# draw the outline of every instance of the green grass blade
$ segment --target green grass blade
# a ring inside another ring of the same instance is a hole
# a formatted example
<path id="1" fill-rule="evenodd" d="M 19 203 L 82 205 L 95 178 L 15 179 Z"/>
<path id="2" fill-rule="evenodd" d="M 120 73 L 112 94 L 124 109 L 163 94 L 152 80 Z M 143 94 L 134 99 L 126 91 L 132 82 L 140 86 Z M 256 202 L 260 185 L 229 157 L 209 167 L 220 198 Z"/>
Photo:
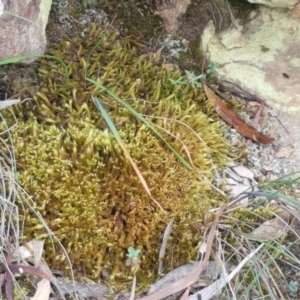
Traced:
<path id="1" fill-rule="evenodd" d="M 122 140 L 113 122 L 101 103 L 98 98 L 93 96 L 93 100 L 99 110 L 106 122 L 112 132 L 114 136 L 118 141 L 121 140 Z"/>
<path id="2" fill-rule="evenodd" d="M 87 81 L 92 83 L 100 88 L 111 96 L 116 100 L 127 108 L 134 116 L 140 120 L 154 133 L 158 136 L 173 153 L 179 160 L 183 165 L 190 169 L 192 169 L 192 168 L 188 162 L 168 143 L 160 133 L 156 130 L 154 126 L 153 126 L 140 114 L 125 101 L 123 100 L 114 93 L 109 89 L 104 86 L 100 83 L 92 79 L 88 78 L 86 78 Z"/>
<path id="3" fill-rule="evenodd" d="M 126 157 L 127 157 L 135 171 L 138 177 L 144 188 L 148 194 L 151 198 L 165 214 L 167 214 L 160 204 L 153 197 L 151 193 L 147 183 L 139 169 L 134 161 L 131 156 L 121 138 L 115 126 L 110 117 L 104 108 L 101 103 L 96 97 L 92 97 L 93 100 L 95 104 L 104 118 L 109 127 L 113 134 L 123 151 Z"/>
<path id="4" fill-rule="evenodd" d="M 91 55 L 94 53 L 98 46 L 102 43 L 105 36 L 103 33 L 98 41 L 92 48 L 88 54 L 87 59 L 87 63 L 89 63 Z"/>
<path id="5" fill-rule="evenodd" d="M 245 194 L 253 196 L 265 197 L 266 199 L 271 200 L 276 198 L 288 205 L 292 205 L 297 208 L 299 208 L 300 206 L 299 202 L 298 200 L 283 194 L 277 191 L 263 190 L 261 191 L 247 192 L 243 194 Z"/>
<path id="6" fill-rule="evenodd" d="M 92 55 L 100 44 L 102 43 L 105 36 L 106 35 L 102 34 L 98 41 L 92 48 L 89 52 L 87 57 L 86 66 L 85 64 L 84 69 L 85 79 L 87 76 L 87 70 L 89 66 L 90 59 Z"/>

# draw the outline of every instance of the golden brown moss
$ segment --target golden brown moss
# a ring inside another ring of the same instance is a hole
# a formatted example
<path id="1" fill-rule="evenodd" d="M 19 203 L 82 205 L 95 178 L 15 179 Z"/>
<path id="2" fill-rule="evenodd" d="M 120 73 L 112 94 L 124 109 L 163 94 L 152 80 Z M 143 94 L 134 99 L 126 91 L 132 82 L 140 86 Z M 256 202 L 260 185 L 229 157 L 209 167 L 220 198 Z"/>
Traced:
<path id="1" fill-rule="evenodd" d="M 218 124 L 210 118 L 211 114 L 205 103 L 203 91 L 189 86 L 186 78 L 186 85 L 172 85 L 168 78 L 176 79 L 180 76 L 179 72 L 171 72 L 159 65 L 159 56 L 139 56 L 131 40 L 119 40 L 116 32 L 106 31 L 102 33 L 93 26 L 82 39 L 78 37 L 62 43 L 55 55 L 64 60 L 67 65 L 70 76 L 69 81 L 65 78 L 62 65 L 53 60 L 40 60 L 40 90 L 32 104 L 26 106 L 26 117 L 14 131 L 15 149 L 19 167 L 19 178 L 24 187 L 35 201 L 35 209 L 40 212 L 52 230 L 67 250 L 75 271 L 84 272 L 90 277 L 97 278 L 106 270 L 112 279 L 118 279 L 119 284 L 130 277 L 130 269 L 125 266 L 126 250 L 131 246 L 142 250 L 140 269 L 137 274 L 142 287 L 155 277 L 159 249 L 163 232 L 170 220 L 174 218 L 174 225 L 168 246 L 166 258 L 166 270 L 191 260 L 195 257 L 201 233 L 198 226 L 207 210 L 220 204 L 223 199 L 213 191 L 210 184 L 214 177 L 215 170 L 226 165 L 230 154 L 229 147 L 223 137 Z M 194 164 L 193 170 L 187 169 L 150 130 L 107 94 L 85 80 L 85 74 L 109 88 L 152 122 L 179 153 Z M 91 100 L 91 95 L 97 96 L 111 117 L 121 137 L 148 184 L 153 196 L 160 204 L 167 214 L 162 211 L 148 195 L 103 119 Z M 45 238 L 47 235 L 34 215 L 27 211 L 25 237 Z M 65 263 L 61 252 L 52 253 L 50 246 L 46 250 L 47 258 L 52 267 L 61 268 Z M 91 51 L 100 37 L 102 41 Z"/>

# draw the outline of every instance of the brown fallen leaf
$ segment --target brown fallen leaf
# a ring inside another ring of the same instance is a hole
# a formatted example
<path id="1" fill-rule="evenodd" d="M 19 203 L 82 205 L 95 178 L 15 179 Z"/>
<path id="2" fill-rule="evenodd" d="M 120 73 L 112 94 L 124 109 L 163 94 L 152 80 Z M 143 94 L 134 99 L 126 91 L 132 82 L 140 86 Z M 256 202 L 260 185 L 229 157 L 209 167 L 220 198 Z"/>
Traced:
<path id="1" fill-rule="evenodd" d="M 256 142 L 264 144 L 269 144 L 273 142 L 274 138 L 268 136 L 260 132 L 252 126 L 248 124 L 238 116 L 238 115 L 228 108 L 224 101 L 223 101 L 209 88 L 205 82 L 203 82 L 204 89 L 207 96 L 209 100 L 211 100 L 214 108 L 220 117 L 225 121 L 234 127 L 239 133 L 248 138 Z"/>
<path id="2" fill-rule="evenodd" d="M 286 231 L 286 229 L 288 225 L 285 221 L 278 217 L 275 218 L 270 220 L 266 221 L 257 228 L 253 230 L 249 236 L 251 238 L 257 239 L 263 241 L 268 241 L 272 239 L 276 239 L 282 236 Z"/>
<path id="3" fill-rule="evenodd" d="M 264 102 L 261 102 L 257 111 L 256 112 L 256 113 L 251 125 L 255 128 L 257 129 L 261 115 L 264 109 Z M 251 145 L 252 142 L 249 138 L 246 143 L 247 148 L 250 144 Z"/>

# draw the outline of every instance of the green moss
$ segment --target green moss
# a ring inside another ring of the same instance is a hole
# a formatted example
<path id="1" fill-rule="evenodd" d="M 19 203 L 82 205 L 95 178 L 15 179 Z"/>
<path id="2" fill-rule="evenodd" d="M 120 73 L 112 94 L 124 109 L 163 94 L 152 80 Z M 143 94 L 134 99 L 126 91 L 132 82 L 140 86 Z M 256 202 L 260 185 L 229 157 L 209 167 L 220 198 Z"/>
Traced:
<path id="1" fill-rule="evenodd" d="M 68 82 L 64 76 L 64 69 L 57 61 L 40 60 L 40 89 L 32 103 L 27 103 L 17 111 L 20 121 L 13 133 L 21 183 L 34 200 L 36 210 L 40 212 L 49 226 L 66 249 L 77 274 L 84 272 L 86 276 L 98 279 L 105 270 L 109 275 L 108 281 L 115 280 L 119 284 L 127 282 L 131 275 L 130 268 L 125 266 L 127 248 L 131 246 L 142 251 L 140 268 L 137 275 L 141 287 L 153 282 L 156 276 L 158 254 L 163 233 L 170 220 L 174 218 L 174 226 L 168 245 L 165 261 L 165 271 L 196 258 L 198 243 L 202 235 L 199 225 L 207 211 L 225 201 L 210 188 L 216 169 L 226 166 L 231 155 L 229 147 L 221 132 L 219 123 L 212 120 L 213 114 L 207 106 L 203 91 L 186 85 L 175 86 L 170 83 L 169 78 L 176 80 L 181 75 L 178 71 L 172 72 L 159 64 L 159 56 L 140 56 L 131 39 L 119 39 L 117 32 L 105 30 L 101 32 L 93 25 L 83 39 L 78 37 L 62 42 L 55 55 L 64 60 L 68 67 L 70 78 Z M 192 171 L 185 168 L 157 137 L 111 97 L 84 79 L 85 74 L 109 88 L 152 122 L 179 153 L 194 164 Z M 113 120 L 126 146 L 148 184 L 154 199 L 160 203 L 166 213 L 162 211 L 146 192 L 135 172 L 91 100 L 91 95 L 97 96 Z M 69 268 L 59 249 L 53 254 L 50 240 L 37 219 L 30 211 L 26 209 L 24 238 L 46 238 L 46 258 L 52 268 Z M 95 50 L 91 50 L 101 37 L 101 41 Z"/>
<path id="2" fill-rule="evenodd" d="M 189 41 L 188 46 L 188 50 L 180 53 L 179 57 L 176 61 L 176 62 L 181 70 L 189 70 L 195 72 L 196 76 L 202 73 L 202 70 L 201 70 L 204 58 L 204 56 L 201 48 L 199 45 L 199 39 L 197 39 Z M 206 66 L 204 66 L 204 72 Z"/>

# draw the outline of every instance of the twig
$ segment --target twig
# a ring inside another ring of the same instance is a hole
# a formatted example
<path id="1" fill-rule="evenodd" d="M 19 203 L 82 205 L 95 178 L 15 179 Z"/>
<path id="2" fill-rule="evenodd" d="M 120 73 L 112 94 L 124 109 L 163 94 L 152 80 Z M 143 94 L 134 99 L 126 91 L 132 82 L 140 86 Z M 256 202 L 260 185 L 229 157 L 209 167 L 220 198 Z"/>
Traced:
<path id="1" fill-rule="evenodd" d="M 135 295 L 136 281 L 136 275 L 134 275 L 132 286 L 130 297 L 130 299 L 128 300 L 134 300 Z"/>

